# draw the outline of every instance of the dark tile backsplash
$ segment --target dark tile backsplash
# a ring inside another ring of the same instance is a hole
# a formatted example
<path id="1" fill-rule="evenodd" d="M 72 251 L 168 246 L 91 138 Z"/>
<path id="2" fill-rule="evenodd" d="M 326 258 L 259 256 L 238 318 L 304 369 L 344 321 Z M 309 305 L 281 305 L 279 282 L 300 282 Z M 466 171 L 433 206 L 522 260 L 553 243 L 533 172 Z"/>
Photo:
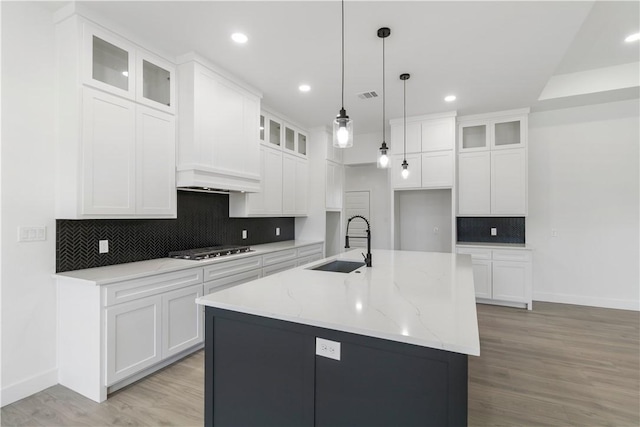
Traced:
<path id="1" fill-rule="evenodd" d="M 525 217 L 457 217 L 457 242 L 490 243 L 510 243 L 525 244 Z M 497 228 L 497 236 L 491 236 L 491 228 Z"/>
<path id="2" fill-rule="evenodd" d="M 168 252 L 223 244 L 253 245 L 295 239 L 295 218 L 229 218 L 229 207 L 228 195 L 178 191 L 177 196 L 177 219 L 142 219 L 120 220 L 116 219 L 94 220 L 56 220 L 56 271 L 61 272 L 152 259 L 166 257 Z M 99 255 L 98 240 L 109 239 L 109 253 Z M 248 238 L 243 240 L 240 233 L 244 229 L 248 230 Z M 280 227 L 280 236 L 275 236 L 275 227 Z"/>

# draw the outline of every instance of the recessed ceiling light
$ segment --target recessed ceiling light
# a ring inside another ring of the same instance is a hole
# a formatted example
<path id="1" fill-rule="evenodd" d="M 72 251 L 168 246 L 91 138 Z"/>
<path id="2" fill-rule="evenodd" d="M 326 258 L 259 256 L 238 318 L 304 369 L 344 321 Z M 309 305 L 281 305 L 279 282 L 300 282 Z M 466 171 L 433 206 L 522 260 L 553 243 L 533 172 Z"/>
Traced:
<path id="1" fill-rule="evenodd" d="M 632 42 L 640 40 L 640 33 L 634 33 L 636 34 L 629 35 L 625 40 L 625 42 Z"/>
<path id="2" fill-rule="evenodd" d="M 454 95 L 449 95 L 444 98 L 444 100 L 447 102 L 452 102 L 456 100 L 456 96 Z"/>
<path id="3" fill-rule="evenodd" d="M 129 74 L 128 71 L 124 70 L 126 71 L 122 71 L 122 75 L 126 77 L 128 77 Z"/>
<path id="4" fill-rule="evenodd" d="M 302 84 L 299 86 L 299 90 L 302 92 L 306 92 L 310 91 L 311 87 L 307 84 Z"/>
<path id="5" fill-rule="evenodd" d="M 232 40 L 236 42 L 236 43 L 243 44 L 247 42 L 248 41 L 248 37 L 245 34 L 241 33 L 233 33 L 231 36 Z"/>

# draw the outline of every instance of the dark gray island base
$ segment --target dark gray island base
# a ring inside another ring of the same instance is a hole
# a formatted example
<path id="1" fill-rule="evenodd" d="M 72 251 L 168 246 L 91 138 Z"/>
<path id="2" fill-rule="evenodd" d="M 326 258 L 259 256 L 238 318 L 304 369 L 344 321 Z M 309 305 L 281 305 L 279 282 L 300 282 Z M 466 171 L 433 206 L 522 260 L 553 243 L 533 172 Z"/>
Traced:
<path id="1" fill-rule="evenodd" d="M 205 426 L 367 426 L 467 426 L 467 354 L 453 352 L 285 321 L 206 306 L 205 339 Z M 316 355 L 316 337 L 341 342 L 341 361 Z"/>

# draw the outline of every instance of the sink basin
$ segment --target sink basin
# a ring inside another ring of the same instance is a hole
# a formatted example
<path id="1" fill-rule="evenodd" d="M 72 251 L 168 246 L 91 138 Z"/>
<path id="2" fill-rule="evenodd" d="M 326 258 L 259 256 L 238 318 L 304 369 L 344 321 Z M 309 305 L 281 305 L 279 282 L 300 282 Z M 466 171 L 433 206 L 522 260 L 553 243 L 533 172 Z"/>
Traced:
<path id="1" fill-rule="evenodd" d="M 365 262 L 344 261 L 340 260 L 335 260 L 328 263 L 312 268 L 312 270 L 324 271 L 345 273 L 349 273 L 365 265 Z"/>

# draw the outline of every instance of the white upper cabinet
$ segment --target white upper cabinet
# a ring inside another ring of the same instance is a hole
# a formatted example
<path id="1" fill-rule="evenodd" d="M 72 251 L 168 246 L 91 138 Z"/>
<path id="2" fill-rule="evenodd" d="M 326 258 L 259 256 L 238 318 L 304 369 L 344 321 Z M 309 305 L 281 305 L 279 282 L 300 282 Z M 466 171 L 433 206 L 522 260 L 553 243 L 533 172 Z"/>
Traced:
<path id="1" fill-rule="evenodd" d="M 56 218 L 70 219 L 111 218 L 176 218 L 175 159 L 175 122 L 172 103 L 174 91 L 172 86 L 173 64 L 150 53 L 145 49 L 109 31 L 89 22 L 76 13 L 56 23 L 57 101 L 57 131 Z M 163 73 L 155 69 L 149 71 L 150 64 L 163 68 Z"/>
<path id="2" fill-rule="evenodd" d="M 502 215 L 506 216 L 515 215 L 521 215 L 527 212 L 526 197 L 526 153 L 524 149 L 513 149 L 511 150 L 501 150 L 491 152 L 491 213 L 495 215 Z"/>
<path id="3" fill-rule="evenodd" d="M 528 110 L 515 110 L 504 112 L 462 117 L 459 118 L 459 137 L 458 148 L 460 153 L 464 152 L 503 149 L 523 148 L 526 146 L 528 122 Z"/>
<path id="4" fill-rule="evenodd" d="M 81 214 L 91 215 L 105 214 L 110 215 L 130 215 L 136 213 L 135 207 L 136 133 L 136 107 L 134 102 L 93 89 L 85 88 L 83 95 L 82 152 L 82 207 Z"/>
<path id="5" fill-rule="evenodd" d="M 169 62 L 162 59 L 146 51 L 138 50 L 136 57 L 136 101 L 147 106 L 171 113 L 175 113 L 175 66 Z"/>
<path id="6" fill-rule="evenodd" d="M 458 156 L 458 215 L 463 216 L 527 216 L 527 131 L 528 123 L 527 116 L 528 110 L 516 110 L 475 116 L 459 117 Z"/>
<path id="7" fill-rule="evenodd" d="M 136 51 L 134 46 L 111 32 L 104 31 L 87 23 L 82 24 L 83 38 L 83 83 L 130 99 L 135 99 Z"/>
<path id="8" fill-rule="evenodd" d="M 408 122 L 406 129 L 406 153 L 418 153 L 422 151 L 422 128 L 420 122 Z M 400 154 L 404 153 L 404 126 L 401 124 L 391 124 L 391 138 L 389 150 L 391 154 Z"/>
<path id="9" fill-rule="evenodd" d="M 455 140 L 455 112 L 442 114 L 407 118 L 407 141 L 406 158 L 409 164 L 409 178 L 403 179 L 400 174 L 402 161 L 404 157 L 403 149 L 404 137 L 404 119 L 396 119 L 391 121 L 391 145 L 390 149 L 393 154 L 392 176 L 391 180 L 393 189 L 433 189 L 452 188 L 454 181 L 455 158 L 454 154 Z"/>
<path id="10" fill-rule="evenodd" d="M 175 66 L 171 63 L 139 47 L 112 33 L 98 28 L 85 22 L 82 26 L 83 36 L 83 80 L 84 84 L 133 100 L 159 110 L 171 113 L 175 113 L 175 84 L 174 80 Z"/>
<path id="11" fill-rule="evenodd" d="M 307 133 L 296 126 L 289 123 L 272 113 L 263 110 L 259 114 L 257 125 L 257 139 L 260 151 L 260 178 L 259 191 L 252 193 L 244 193 L 232 192 L 229 196 L 229 213 L 231 217 L 252 217 L 307 216 L 308 161 L 307 155 Z"/>
<path id="12" fill-rule="evenodd" d="M 213 69 L 213 65 L 193 54 L 183 57 L 184 62 L 178 66 L 180 118 L 177 169 L 177 187 L 187 187 L 192 186 L 217 188 L 229 190 L 255 192 L 260 190 L 260 93 L 249 89 L 244 85 L 233 81 Z"/>
<path id="13" fill-rule="evenodd" d="M 491 162 L 490 152 L 467 153 L 462 153 L 458 155 L 458 194 L 459 198 L 458 209 L 460 215 L 489 215 L 491 204 Z"/>
<path id="14" fill-rule="evenodd" d="M 148 107 L 138 106 L 136 122 L 136 183 L 136 213 L 146 215 L 172 215 L 176 210 L 175 165 L 175 117 Z"/>

